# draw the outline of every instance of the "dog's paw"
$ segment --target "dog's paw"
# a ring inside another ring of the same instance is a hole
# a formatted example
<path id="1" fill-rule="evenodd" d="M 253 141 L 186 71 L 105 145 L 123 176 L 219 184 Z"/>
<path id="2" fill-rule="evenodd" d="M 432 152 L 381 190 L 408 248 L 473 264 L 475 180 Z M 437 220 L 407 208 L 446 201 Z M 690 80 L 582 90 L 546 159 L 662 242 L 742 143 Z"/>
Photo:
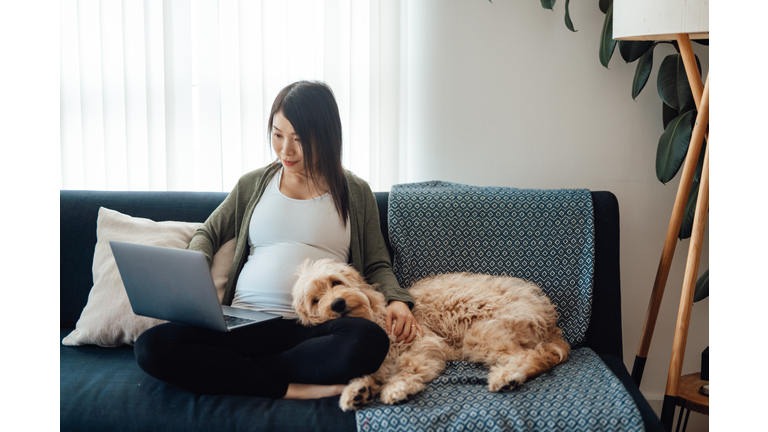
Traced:
<path id="1" fill-rule="evenodd" d="M 488 389 L 492 392 L 504 392 L 513 390 L 523 384 L 526 380 L 526 376 L 524 373 L 517 371 L 513 372 L 505 371 L 501 368 L 490 373 L 488 377 Z"/>
<path id="2" fill-rule="evenodd" d="M 340 406 L 343 411 L 356 410 L 361 408 L 372 401 L 374 397 L 374 388 L 365 380 L 353 380 L 344 390 L 340 398 Z"/>
<path id="3" fill-rule="evenodd" d="M 382 387 L 380 396 L 382 402 L 389 405 L 393 405 L 406 402 L 416 394 L 422 390 L 424 386 L 415 384 L 409 384 L 403 381 L 398 381 L 396 382 L 392 382 L 387 384 Z"/>

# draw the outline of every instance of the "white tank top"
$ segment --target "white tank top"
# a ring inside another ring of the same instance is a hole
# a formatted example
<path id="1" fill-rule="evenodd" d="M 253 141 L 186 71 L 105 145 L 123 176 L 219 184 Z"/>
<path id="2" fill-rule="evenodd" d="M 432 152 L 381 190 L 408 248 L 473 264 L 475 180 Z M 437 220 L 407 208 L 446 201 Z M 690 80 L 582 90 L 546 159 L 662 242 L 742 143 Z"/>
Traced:
<path id="1" fill-rule="evenodd" d="M 292 288 L 297 279 L 295 274 L 298 265 L 308 258 L 313 259 L 330 258 L 343 263 L 348 262 L 351 231 L 349 222 L 343 225 L 330 194 L 307 200 L 298 200 L 287 197 L 279 191 L 281 169 L 270 182 L 254 210 L 249 226 L 249 238 L 250 254 L 239 276 L 232 306 L 280 314 L 287 319 L 293 319 L 297 317 L 292 307 Z"/>

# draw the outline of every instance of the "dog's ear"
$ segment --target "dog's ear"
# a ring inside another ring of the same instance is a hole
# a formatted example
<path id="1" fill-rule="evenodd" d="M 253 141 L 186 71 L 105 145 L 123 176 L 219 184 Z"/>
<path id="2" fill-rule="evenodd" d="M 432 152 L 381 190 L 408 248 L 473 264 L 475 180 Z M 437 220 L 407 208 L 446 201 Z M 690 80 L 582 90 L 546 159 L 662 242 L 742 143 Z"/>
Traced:
<path id="1" fill-rule="evenodd" d="M 361 288 L 368 285 L 358 271 L 354 269 L 351 265 L 346 264 L 341 266 L 340 266 L 339 270 L 341 274 L 350 284 L 355 287 Z"/>
<path id="2" fill-rule="evenodd" d="M 296 274 L 299 277 L 301 277 L 311 265 L 312 264 L 312 260 L 308 258 L 306 260 L 297 267 Z"/>
<path id="3" fill-rule="evenodd" d="M 311 281 L 301 279 L 293 286 L 292 297 L 292 305 L 296 313 L 299 323 L 305 326 L 313 326 L 319 323 L 314 321 L 311 316 L 312 313 L 310 309 L 311 305 L 307 297 L 311 288 Z"/>

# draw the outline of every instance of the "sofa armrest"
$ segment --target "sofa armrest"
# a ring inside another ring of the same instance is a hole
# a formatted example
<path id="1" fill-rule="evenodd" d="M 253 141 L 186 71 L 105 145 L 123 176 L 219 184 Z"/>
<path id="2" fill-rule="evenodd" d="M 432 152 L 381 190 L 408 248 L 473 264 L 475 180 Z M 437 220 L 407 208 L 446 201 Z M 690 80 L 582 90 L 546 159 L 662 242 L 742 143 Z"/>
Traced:
<path id="1" fill-rule="evenodd" d="M 592 192 L 595 223 L 595 264 L 593 286 L 593 299 L 591 319 L 586 334 L 585 346 L 592 348 L 595 352 L 614 355 L 619 358 L 623 357 L 621 308 L 620 251 L 620 233 L 618 200 L 612 192 Z"/>

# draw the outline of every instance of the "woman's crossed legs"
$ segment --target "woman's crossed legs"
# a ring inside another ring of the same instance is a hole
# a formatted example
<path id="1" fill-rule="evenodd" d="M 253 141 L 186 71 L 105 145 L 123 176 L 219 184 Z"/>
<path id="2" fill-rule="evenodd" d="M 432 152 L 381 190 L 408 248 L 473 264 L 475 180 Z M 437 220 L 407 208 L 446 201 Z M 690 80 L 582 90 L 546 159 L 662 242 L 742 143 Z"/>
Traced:
<path id="1" fill-rule="evenodd" d="M 275 398 L 308 396 L 300 392 L 312 387 L 305 384 L 330 385 L 345 384 L 354 378 L 375 372 L 384 360 L 389 346 L 389 340 L 383 329 L 369 320 L 345 317 L 329 321 L 314 327 L 305 327 L 292 320 L 274 320 L 225 333 L 177 323 L 166 323 L 147 330 L 137 339 L 134 349 L 138 364 L 149 375 L 184 390 L 200 394 L 225 394 L 263 396 Z M 293 385 L 289 393 L 289 383 Z"/>

